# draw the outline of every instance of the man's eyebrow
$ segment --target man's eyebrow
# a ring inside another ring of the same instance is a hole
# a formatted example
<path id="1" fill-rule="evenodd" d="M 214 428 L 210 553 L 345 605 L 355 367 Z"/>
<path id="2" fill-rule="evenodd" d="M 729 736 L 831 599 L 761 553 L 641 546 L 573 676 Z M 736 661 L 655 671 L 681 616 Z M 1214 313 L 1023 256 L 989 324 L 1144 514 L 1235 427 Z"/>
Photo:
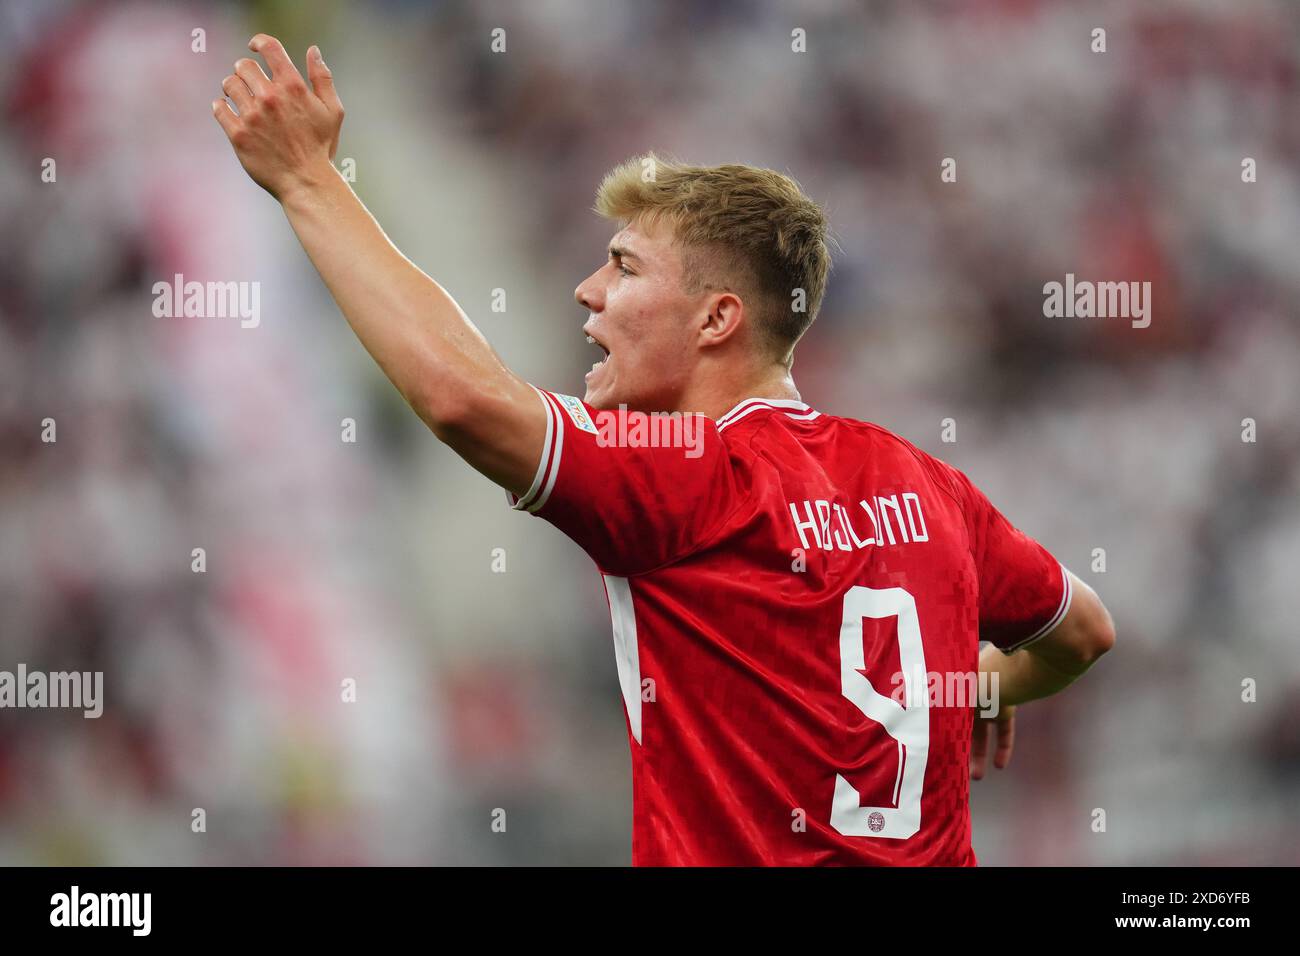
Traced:
<path id="1" fill-rule="evenodd" d="M 616 258 L 627 259 L 632 259 L 640 262 L 642 261 L 638 255 L 624 248 L 611 244 L 608 249 L 609 255 Z"/>

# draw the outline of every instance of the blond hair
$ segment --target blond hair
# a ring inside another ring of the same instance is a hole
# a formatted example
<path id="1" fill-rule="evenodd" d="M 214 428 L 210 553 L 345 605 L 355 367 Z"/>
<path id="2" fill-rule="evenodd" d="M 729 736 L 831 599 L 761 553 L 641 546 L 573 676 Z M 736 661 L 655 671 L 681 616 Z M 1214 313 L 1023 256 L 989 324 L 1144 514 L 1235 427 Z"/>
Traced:
<path id="1" fill-rule="evenodd" d="M 827 224 L 822 209 L 805 195 L 796 181 L 773 170 L 744 165 L 692 166 L 651 153 L 631 158 L 607 173 L 598 189 L 594 209 L 598 214 L 626 225 L 634 221 L 668 222 L 682 255 L 684 292 L 692 295 L 708 289 L 737 292 L 756 315 L 758 328 L 779 362 L 790 365 L 794 346 L 818 314 L 831 265 Z"/>

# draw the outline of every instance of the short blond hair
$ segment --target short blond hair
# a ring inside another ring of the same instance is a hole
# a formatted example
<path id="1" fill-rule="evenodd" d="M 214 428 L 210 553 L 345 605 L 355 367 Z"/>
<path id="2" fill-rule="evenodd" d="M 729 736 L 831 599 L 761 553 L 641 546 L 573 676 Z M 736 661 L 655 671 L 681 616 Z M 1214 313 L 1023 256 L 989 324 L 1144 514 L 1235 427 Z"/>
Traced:
<path id="1" fill-rule="evenodd" d="M 826 218 L 820 206 L 805 195 L 796 181 L 776 171 L 747 165 L 692 166 L 650 152 L 627 160 L 606 174 L 597 191 L 594 210 L 602 216 L 626 225 L 635 221 L 667 222 L 682 256 L 685 293 L 693 295 L 709 288 L 751 294 L 745 301 L 755 310 L 762 335 L 780 363 L 790 365 L 794 346 L 815 319 L 821 305 L 831 265 Z"/>

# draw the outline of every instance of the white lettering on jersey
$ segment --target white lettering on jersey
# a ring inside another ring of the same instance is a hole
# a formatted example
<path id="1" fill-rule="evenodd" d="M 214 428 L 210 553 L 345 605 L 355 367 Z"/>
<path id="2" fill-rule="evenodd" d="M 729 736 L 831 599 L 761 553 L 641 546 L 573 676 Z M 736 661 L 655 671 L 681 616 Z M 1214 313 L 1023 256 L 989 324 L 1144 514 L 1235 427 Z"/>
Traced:
<path id="1" fill-rule="evenodd" d="M 855 528 L 852 511 L 838 503 L 820 499 L 788 502 L 794 529 L 804 550 L 810 549 L 852 551 L 868 547 L 926 542 L 929 538 L 920 497 L 915 492 L 905 492 L 900 495 L 876 496 L 857 502 L 870 521 L 873 533 L 865 538 Z"/>

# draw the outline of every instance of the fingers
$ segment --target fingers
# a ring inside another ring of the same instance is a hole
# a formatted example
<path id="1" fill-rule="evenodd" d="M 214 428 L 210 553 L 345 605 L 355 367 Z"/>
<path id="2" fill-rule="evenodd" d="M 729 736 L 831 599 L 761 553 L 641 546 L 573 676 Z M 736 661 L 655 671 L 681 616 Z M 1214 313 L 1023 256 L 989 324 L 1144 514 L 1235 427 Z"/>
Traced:
<path id="1" fill-rule="evenodd" d="M 976 780 L 983 779 L 987 749 L 987 739 L 989 728 L 987 722 L 976 717 L 972 733 L 972 745 L 970 771 L 972 778 Z"/>
<path id="2" fill-rule="evenodd" d="M 270 35 L 259 33 L 249 41 L 249 49 L 261 55 L 271 69 L 271 76 L 274 81 L 281 83 L 291 83 L 294 79 L 301 81 L 301 76 L 292 62 L 280 41 Z"/>
<path id="3" fill-rule="evenodd" d="M 341 115 L 344 110 L 334 86 L 331 72 L 324 62 L 318 47 L 313 45 L 308 51 L 307 64 L 308 75 L 313 91 L 332 112 Z"/>
<path id="4" fill-rule="evenodd" d="M 1013 750 L 1015 724 L 1013 716 L 1008 715 L 1005 719 L 999 719 L 997 723 L 998 741 L 994 759 L 994 766 L 998 769 L 1004 769 L 1008 764 Z"/>
<path id="5" fill-rule="evenodd" d="M 271 89 L 271 83 L 257 63 L 249 58 L 242 58 L 235 63 L 235 72 L 244 82 L 255 98 L 265 98 Z"/>
<path id="6" fill-rule="evenodd" d="M 308 51 L 307 60 L 309 81 L 315 94 L 328 110 L 335 125 L 329 152 L 332 161 L 338 148 L 340 127 L 344 114 L 344 109 L 335 89 L 331 72 L 325 63 L 318 47 L 314 45 Z"/>
<path id="7" fill-rule="evenodd" d="M 212 105 L 214 116 L 222 127 L 228 137 L 232 136 L 237 127 L 238 119 L 228 103 L 223 99 L 218 99 L 213 101 Z"/>
<path id="8" fill-rule="evenodd" d="M 252 94 L 249 88 L 242 78 L 236 75 L 230 75 L 225 78 L 222 83 L 223 92 L 227 95 L 241 114 L 245 113 L 252 105 Z"/>

